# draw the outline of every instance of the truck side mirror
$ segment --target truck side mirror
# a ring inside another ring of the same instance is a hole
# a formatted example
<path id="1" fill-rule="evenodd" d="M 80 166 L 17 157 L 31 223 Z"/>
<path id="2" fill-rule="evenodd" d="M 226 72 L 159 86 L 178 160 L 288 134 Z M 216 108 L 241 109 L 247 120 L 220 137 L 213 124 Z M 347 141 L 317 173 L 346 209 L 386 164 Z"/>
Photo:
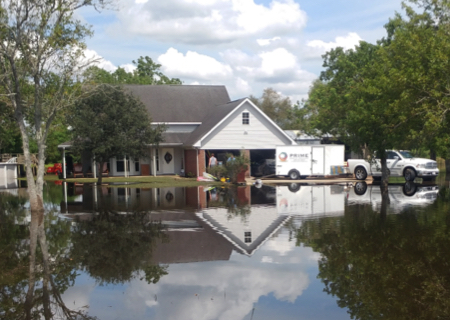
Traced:
<path id="1" fill-rule="evenodd" d="M 395 156 L 393 157 L 395 160 L 399 160 L 400 159 L 399 156 Z"/>

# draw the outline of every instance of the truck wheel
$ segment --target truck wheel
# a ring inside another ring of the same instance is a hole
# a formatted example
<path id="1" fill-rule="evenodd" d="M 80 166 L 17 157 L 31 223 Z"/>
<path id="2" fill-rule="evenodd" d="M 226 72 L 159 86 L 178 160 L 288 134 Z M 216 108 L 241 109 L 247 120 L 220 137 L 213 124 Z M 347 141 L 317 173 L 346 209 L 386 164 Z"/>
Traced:
<path id="1" fill-rule="evenodd" d="M 300 178 L 300 173 L 296 170 L 293 170 L 289 171 L 288 175 L 291 180 L 296 180 Z"/>
<path id="2" fill-rule="evenodd" d="M 417 189 L 417 188 L 416 184 L 410 181 L 407 181 L 403 187 L 403 191 L 404 195 L 408 196 L 412 196 L 416 193 Z"/>
<path id="3" fill-rule="evenodd" d="M 367 172 L 365 168 L 363 167 L 357 167 L 354 173 L 357 180 L 365 180 L 367 177 Z"/>
<path id="4" fill-rule="evenodd" d="M 360 195 L 362 195 L 366 193 L 367 189 L 367 183 L 365 182 L 357 182 L 354 187 L 354 190 L 355 194 Z"/>
<path id="5" fill-rule="evenodd" d="M 414 169 L 408 168 L 404 171 L 404 177 L 406 181 L 414 181 L 415 177 L 416 177 L 416 173 Z"/>

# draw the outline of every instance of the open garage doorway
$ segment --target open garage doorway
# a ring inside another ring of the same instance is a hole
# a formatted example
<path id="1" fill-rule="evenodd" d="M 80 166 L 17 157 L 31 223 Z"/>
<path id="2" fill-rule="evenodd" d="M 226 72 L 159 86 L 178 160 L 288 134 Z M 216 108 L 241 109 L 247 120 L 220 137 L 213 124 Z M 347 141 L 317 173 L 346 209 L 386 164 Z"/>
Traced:
<path id="1" fill-rule="evenodd" d="M 256 177 L 266 176 L 275 174 L 275 159 L 276 149 L 265 149 L 263 150 L 250 150 L 250 160 L 251 166 L 250 171 L 250 175 Z"/>

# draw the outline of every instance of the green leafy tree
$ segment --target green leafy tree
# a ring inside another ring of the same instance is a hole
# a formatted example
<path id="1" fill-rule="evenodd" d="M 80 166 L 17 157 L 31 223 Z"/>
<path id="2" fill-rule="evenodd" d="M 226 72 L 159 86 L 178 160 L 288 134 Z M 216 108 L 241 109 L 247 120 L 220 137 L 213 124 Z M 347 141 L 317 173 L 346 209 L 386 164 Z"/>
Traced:
<path id="1" fill-rule="evenodd" d="M 123 88 L 104 84 L 98 86 L 92 94 L 87 97 L 78 100 L 74 105 L 68 121 L 72 128 L 73 141 L 72 148 L 76 153 L 88 152 L 102 169 L 104 165 L 111 158 L 127 155 L 133 158 L 138 158 L 146 155 L 149 151 L 148 144 L 158 144 L 162 139 L 162 134 L 165 128 L 160 125 L 153 127 L 147 111 L 142 102 L 127 92 Z M 98 174 L 98 184 L 102 183 L 102 174 Z"/>
<path id="2" fill-rule="evenodd" d="M 283 129 L 293 128 L 291 125 L 293 108 L 291 101 L 288 97 L 284 97 L 273 89 L 271 88 L 265 88 L 260 99 L 254 96 L 250 96 L 250 100 L 257 106 L 270 118 L 279 126 Z"/>
<path id="3" fill-rule="evenodd" d="M 2 93 L 6 97 L 13 110 L 15 119 L 21 134 L 25 161 L 31 212 L 43 214 L 43 204 L 42 197 L 45 168 L 45 150 L 48 135 L 56 115 L 68 106 L 72 104 L 78 93 L 77 87 L 73 85 L 73 81 L 82 67 L 90 62 L 82 61 L 83 51 L 85 47 L 84 39 L 92 34 L 90 29 L 75 18 L 74 12 L 79 8 L 89 6 L 103 7 L 109 0 L 69 0 L 65 1 L 53 0 L 44 1 L 40 0 L 12 1 L 1 0 L 0 5 L 0 85 Z M 36 142 L 38 149 L 38 159 L 37 176 L 34 180 L 32 169 L 32 156 L 30 150 L 30 142 L 33 138 Z"/>
<path id="4" fill-rule="evenodd" d="M 144 271 L 144 278 L 150 283 L 157 283 L 162 276 L 167 275 L 167 267 L 153 264 L 152 259 L 152 250 L 158 241 L 168 241 L 167 237 L 163 232 L 163 226 L 159 223 L 152 222 L 149 218 L 149 214 L 142 212 L 129 212 L 125 215 L 110 210 L 108 203 L 103 200 L 100 193 L 99 212 L 90 220 L 79 221 L 73 231 L 71 257 L 79 263 L 81 267 L 100 283 L 122 283 L 127 282 L 134 278 L 140 277 L 140 271 Z"/>
<path id="5" fill-rule="evenodd" d="M 427 208 L 407 208 L 401 214 L 381 215 L 374 211 L 370 204 L 348 206 L 343 217 L 321 219 L 304 221 L 297 233 L 297 245 L 304 244 L 320 254 L 318 278 L 325 284 L 325 292 L 338 298 L 337 304 L 342 308 L 347 308 L 352 319 L 381 319 L 385 320 L 410 319 L 445 319 L 450 317 L 450 274 L 448 270 L 449 260 L 447 249 L 450 244 L 449 204 L 447 199 L 439 200 Z"/>
<path id="6" fill-rule="evenodd" d="M 21 153 L 21 139 L 20 132 L 15 121 L 13 111 L 8 105 L 7 102 L 0 101 L 0 153 Z"/>
<path id="7" fill-rule="evenodd" d="M 448 2 L 439 0 L 412 0 L 413 7 L 403 3 L 406 15 L 402 16 L 398 14 L 386 25 L 388 35 L 384 42 L 389 44 L 382 54 L 383 59 L 390 70 L 391 81 L 402 87 L 403 91 L 397 101 L 402 107 L 415 110 L 419 116 L 417 125 L 412 127 L 409 133 L 412 141 L 425 147 L 445 157 L 449 157 L 450 143 L 450 136 L 448 129 L 450 122 L 449 114 L 450 106 L 448 84 L 450 80 L 450 76 L 447 71 L 450 66 L 450 37 L 450 12 Z"/>
<path id="8" fill-rule="evenodd" d="M 84 76 L 87 81 L 99 84 L 134 84 L 151 85 L 174 84 L 182 84 L 181 80 L 177 78 L 170 78 L 163 74 L 160 69 L 162 65 L 155 63 L 149 56 L 141 57 L 136 60 L 138 61 L 132 61 L 136 68 L 133 72 L 128 72 L 123 68 L 119 67 L 113 72 L 109 72 L 96 66 L 92 66 L 85 71 Z"/>

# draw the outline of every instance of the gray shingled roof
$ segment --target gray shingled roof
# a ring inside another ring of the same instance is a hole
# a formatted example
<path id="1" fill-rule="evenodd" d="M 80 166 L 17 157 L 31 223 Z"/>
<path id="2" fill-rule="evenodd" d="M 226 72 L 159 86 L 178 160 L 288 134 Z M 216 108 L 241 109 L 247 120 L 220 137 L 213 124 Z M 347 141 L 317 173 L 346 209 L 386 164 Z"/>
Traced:
<path id="1" fill-rule="evenodd" d="M 125 85 L 124 87 L 143 102 L 149 112 L 153 122 L 202 122 L 205 116 L 211 108 L 228 103 L 230 99 L 225 86 L 191 85 Z"/>
<path id="2" fill-rule="evenodd" d="M 224 118 L 240 104 L 246 99 L 244 98 L 237 100 L 218 106 L 209 108 L 209 110 L 204 119 L 201 125 L 189 135 L 185 141 L 185 146 L 191 146 L 195 143 L 206 134 Z"/>

